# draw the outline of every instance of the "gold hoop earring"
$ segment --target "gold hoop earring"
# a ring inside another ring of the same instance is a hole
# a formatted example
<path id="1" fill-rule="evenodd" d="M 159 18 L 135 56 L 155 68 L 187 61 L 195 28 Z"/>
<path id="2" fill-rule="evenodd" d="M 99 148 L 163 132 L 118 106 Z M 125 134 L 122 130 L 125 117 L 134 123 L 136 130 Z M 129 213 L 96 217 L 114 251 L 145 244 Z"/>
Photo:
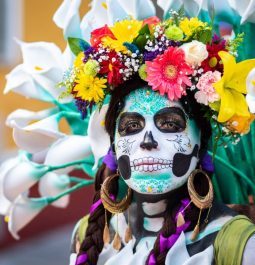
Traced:
<path id="1" fill-rule="evenodd" d="M 214 196 L 213 193 L 213 186 L 211 180 L 208 175 L 204 171 L 200 169 L 195 169 L 191 174 L 188 179 L 188 185 L 187 183 L 188 188 L 188 192 L 191 200 L 194 205 L 200 209 L 198 220 L 196 225 L 193 231 L 191 238 L 194 241 L 197 237 L 199 233 L 199 230 L 201 215 L 202 210 L 207 209 L 208 209 L 207 217 L 206 218 L 205 223 L 209 222 L 208 221 L 208 218 L 212 204 Z M 208 188 L 208 193 L 204 196 L 199 195 L 196 190 L 194 184 L 194 179 L 197 174 L 201 174 L 205 176 L 208 182 L 209 190 Z"/>
<path id="2" fill-rule="evenodd" d="M 128 186 L 128 191 L 126 196 L 120 201 L 113 201 L 111 198 L 109 193 L 110 183 L 114 178 L 119 177 L 119 174 L 115 174 L 106 178 L 101 187 L 100 194 L 103 206 L 107 210 L 113 214 L 117 214 L 117 223 L 116 227 L 117 227 L 115 235 L 113 241 L 113 247 L 118 251 L 121 247 L 121 239 L 118 230 L 118 214 L 124 212 L 129 206 L 131 202 L 132 198 L 132 191 Z M 107 215 L 105 211 L 105 225 L 103 235 L 104 245 L 108 244 L 110 241 L 110 234 L 107 219 Z M 132 234 L 131 229 L 129 223 L 125 234 L 125 238 L 126 244 L 131 238 L 132 240 Z M 129 220 L 129 215 L 128 218 Z"/>
<path id="3" fill-rule="evenodd" d="M 119 174 L 114 174 L 114 175 L 107 177 L 103 183 L 101 187 L 100 193 L 101 199 L 105 209 L 106 209 L 110 212 L 116 214 L 124 212 L 129 206 L 131 202 L 132 198 L 132 191 L 128 186 L 128 191 L 126 196 L 120 201 L 115 201 L 110 198 L 109 190 L 110 186 L 110 183 L 114 178 L 119 177 Z"/>

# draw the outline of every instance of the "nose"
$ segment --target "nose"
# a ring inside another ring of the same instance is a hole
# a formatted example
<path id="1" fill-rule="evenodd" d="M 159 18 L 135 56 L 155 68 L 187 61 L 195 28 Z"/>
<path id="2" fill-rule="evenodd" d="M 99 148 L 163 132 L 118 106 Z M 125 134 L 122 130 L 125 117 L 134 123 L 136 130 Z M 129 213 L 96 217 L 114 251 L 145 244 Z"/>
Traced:
<path id="1" fill-rule="evenodd" d="M 146 133 L 145 133 L 143 141 L 140 143 L 140 147 L 143 149 L 152 150 L 153 148 L 157 148 L 158 144 L 158 142 L 154 140 L 153 136 L 151 131 L 146 131 Z"/>

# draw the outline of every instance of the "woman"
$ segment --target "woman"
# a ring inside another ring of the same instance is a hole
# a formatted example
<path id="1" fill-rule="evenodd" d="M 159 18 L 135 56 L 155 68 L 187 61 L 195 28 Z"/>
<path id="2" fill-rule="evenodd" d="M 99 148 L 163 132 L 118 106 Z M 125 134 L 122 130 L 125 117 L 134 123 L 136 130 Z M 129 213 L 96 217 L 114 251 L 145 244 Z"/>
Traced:
<path id="1" fill-rule="evenodd" d="M 132 200 L 124 208 L 128 208 L 124 213 L 113 216 L 108 209 L 109 205 L 99 204 L 101 185 L 108 178 L 118 171 L 113 170 L 108 157 L 97 173 L 95 189 L 94 205 L 98 205 L 89 216 L 86 233 L 82 235 L 83 240 L 79 243 L 79 257 L 86 257 L 86 261 L 76 264 L 116 264 L 120 262 L 124 264 L 212 264 L 214 257 L 214 250 L 213 245 L 219 230 L 237 214 L 225 206 L 214 201 L 210 201 L 211 205 L 202 211 L 200 216 L 200 210 L 194 203 L 190 203 L 190 197 L 187 186 L 187 180 L 197 168 L 201 168 L 206 155 L 208 140 L 211 134 L 211 126 L 204 116 L 200 104 L 196 103 L 191 92 L 179 101 L 171 101 L 155 92 L 143 81 L 137 78 L 125 83 L 117 93 L 113 92 L 106 117 L 105 129 L 112 140 L 112 159 L 117 161 L 120 178 L 112 178 L 108 188 L 113 197 L 119 197 L 124 181 L 129 188 L 133 190 Z M 209 188 L 210 181 L 206 178 L 205 173 L 197 172 L 194 179 L 195 190 L 203 197 L 210 193 Z M 254 251 L 249 251 L 250 245 L 254 247 L 255 237 L 254 234 L 249 240 L 246 248 L 241 249 L 245 253 L 242 264 L 249 264 L 254 257 Z M 103 241 L 105 234 L 104 229 L 108 224 L 110 225 L 112 245 L 109 245 L 109 240 Z M 201 232 L 198 237 L 192 239 L 192 232 L 198 223 Z M 178 214 L 181 210 L 185 220 L 182 224 L 178 224 Z M 132 233 L 130 242 L 126 243 L 126 231 Z M 121 246 L 114 236 L 114 233 L 119 233 L 121 240 Z M 222 258 L 222 253 L 216 253 L 218 258 Z M 216 258 L 216 264 L 232 264 L 230 263 L 220 263 Z M 82 231 L 84 227 L 84 222 L 78 230 Z M 77 232 L 76 237 L 76 248 L 79 237 Z M 117 200 L 112 200 L 112 205 L 117 204 Z M 241 221 L 237 219 L 236 224 Z M 251 234 L 255 233 L 255 228 Z"/>
<path id="2" fill-rule="evenodd" d="M 196 18 L 189 19 L 173 11 L 172 18 L 163 22 L 154 17 L 142 21 L 130 19 L 118 21 L 111 27 L 105 26 L 91 32 L 91 45 L 80 40 L 70 42 L 70 46 L 77 56 L 71 77 L 71 91 L 83 116 L 95 103 L 101 109 L 107 94 L 111 96 L 105 119 L 105 129 L 111 142 L 111 148 L 97 174 L 95 188 L 96 192 L 89 217 L 80 223 L 74 240 L 73 258 L 77 264 L 150 264 L 227 264 L 249 264 L 255 256 L 249 249 L 254 246 L 255 227 L 246 217 L 238 215 L 228 208 L 214 202 L 212 183 L 205 170 L 209 169 L 207 150 L 212 124 L 214 132 L 214 150 L 219 143 L 230 141 L 237 144 L 240 135 L 246 132 L 254 117 L 250 112 L 244 96 L 247 92 L 245 86 L 246 77 L 255 65 L 254 59 L 236 64 L 235 57 L 239 40 L 226 42 L 217 36 L 212 37 L 212 27 Z M 245 121 L 245 128 L 239 126 L 239 120 Z"/>

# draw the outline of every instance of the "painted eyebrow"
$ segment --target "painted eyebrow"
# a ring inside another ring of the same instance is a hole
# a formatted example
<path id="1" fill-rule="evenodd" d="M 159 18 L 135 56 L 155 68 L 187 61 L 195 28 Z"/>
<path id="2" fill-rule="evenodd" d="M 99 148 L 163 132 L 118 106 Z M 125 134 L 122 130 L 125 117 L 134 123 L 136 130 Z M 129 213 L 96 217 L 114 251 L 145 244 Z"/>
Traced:
<path id="1" fill-rule="evenodd" d="M 171 113 L 180 115 L 184 120 L 186 120 L 186 116 L 183 110 L 179 107 L 168 107 L 164 108 L 158 111 L 154 116 L 162 115 L 163 114 L 167 114 Z"/>

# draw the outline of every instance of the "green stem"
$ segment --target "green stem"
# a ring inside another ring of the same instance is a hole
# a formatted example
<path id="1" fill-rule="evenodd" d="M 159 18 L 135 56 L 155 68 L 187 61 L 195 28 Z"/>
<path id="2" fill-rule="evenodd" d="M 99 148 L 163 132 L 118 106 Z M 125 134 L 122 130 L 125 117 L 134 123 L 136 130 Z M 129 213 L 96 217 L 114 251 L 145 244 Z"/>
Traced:
<path id="1" fill-rule="evenodd" d="M 56 196 L 52 197 L 47 197 L 35 198 L 31 198 L 32 201 L 39 202 L 47 202 L 47 204 L 50 204 L 67 195 L 81 188 L 89 185 L 94 183 L 94 180 L 83 180 L 83 181 L 68 189 Z"/>
<path id="2" fill-rule="evenodd" d="M 217 155 L 215 155 L 214 158 L 215 159 L 222 164 L 230 169 L 235 173 L 240 176 L 243 180 L 247 182 L 247 184 L 251 187 L 252 191 L 254 189 L 254 185 L 255 185 L 248 177 L 239 170 L 230 164 L 228 163 L 223 159 Z M 213 153 L 209 151 L 208 152 L 212 157 L 213 155 Z"/>
<path id="3" fill-rule="evenodd" d="M 73 177 L 69 177 L 69 180 L 72 182 L 80 183 L 84 181 L 84 179 L 82 178 Z"/>
<path id="4" fill-rule="evenodd" d="M 86 160 L 78 160 L 68 163 L 55 166 L 51 166 L 45 165 L 46 166 L 50 169 L 48 169 L 49 172 L 60 169 L 65 168 L 71 166 L 73 166 L 81 164 L 86 163 Z"/>

